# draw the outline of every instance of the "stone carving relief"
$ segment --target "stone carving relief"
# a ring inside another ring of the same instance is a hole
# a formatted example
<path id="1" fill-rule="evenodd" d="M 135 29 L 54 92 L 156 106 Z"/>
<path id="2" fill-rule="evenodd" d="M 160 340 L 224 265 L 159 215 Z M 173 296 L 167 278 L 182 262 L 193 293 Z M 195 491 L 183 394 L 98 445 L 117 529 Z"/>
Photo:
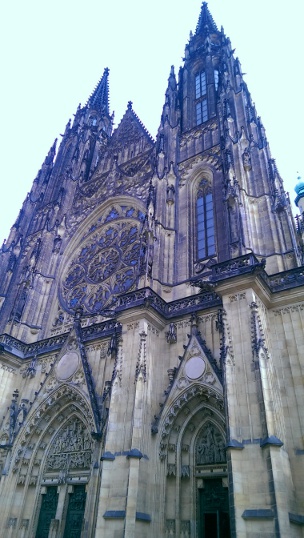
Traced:
<path id="1" fill-rule="evenodd" d="M 1 364 L 0 367 L 1 370 L 4 370 L 9 372 L 10 373 L 16 374 L 16 369 L 13 368 L 9 366 Z"/>
<path id="2" fill-rule="evenodd" d="M 229 296 L 229 298 L 230 302 L 234 302 L 247 299 L 246 298 L 246 294 L 245 292 L 241 292 L 234 295 Z"/>
<path id="3" fill-rule="evenodd" d="M 190 537 L 191 530 L 190 521 L 188 520 L 182 520 L 181 523 L 181 531 L 182 537 Z"/>
<path id="4" fill-rule="evenodd" d="M 182 465 L 181 468 L 181 478 L 190 478 L 190 466 L 188 465 Z"/>
<path id="5" fill-rule="evenodd" d="M 108 163 L 111 168 L 107 173 L 101 173 L 98 169 L 91 181 L 77 189 L 74 202 L 74 210 L 75 216 L 69 220 L 69 224 L 74 224 L 75 217 L 85 215 L 88 209 L 92 210 L 97 203 L 107 199 L 114 195 L 130 194 L 135 197 L 140 199 L 145 200 L 147 196 L 149 183 L 147 180 L 151 175 L 152 171 L 150 155 L 146 155 L 135 159 L 128 165 L 118 165 L 116 155 L 105 155 L 102 161 L 103 170 L 107 165 L 105 162 L 108 156 Z"/>
<path id="6" fill-rule="evenodd" d="M 66 471 L 75 469 L 79 470 L 90 469 L 91 460 L 92 440 L 89 432 L 83 423 L 77 418 L 73 418 L 68 424 L 55 438 L 47 457 L 45 471 Z"/>
<path id="7" fill-rule="evenodd" d="M 175 528 L 176 528 L 175 524 L 175 520 L 171 519 L 167 519 L 166 522 L 166 536 L 169 537 L 174 537 L 175 535 Z"/>
<path id="8" fill-rule="evenodd" d="M 139 336 L 140 336 L 140 342 L 137 362 L 136 366 L 135 377 L 136 381 L 139 379 L 143 379 L 144 383 L 146 381 L 147 371 L 147 365 L 146 342 L 147 334 L 143 331 L 142 331 Z"/>
<path id="9" fill-rule="evenodd" d="M 299 313 L 304 310 L 304 304 L 299 304 L 297 305 L 289 306 L 278 309 L 272 310 L 272 311 L 274 314 L 274 316 L 280 316 L 285 314 L 289 314 L 293 312 L 299 312 Z"/>
<path id="10" fill-rule="evenodd" d="M 167 475 L 168 477 L 170 476 L 174 476 L 175 478 L 176 474 L 176 465 L 174 464 L 168 464 L 167 469 Z"/>
<path id="11" fill-rule="evenodd" d="M 196 464 L 199 465 L 214 464 L 219 463 L 226 462 L 225 445 L 223 437 L 217 428 L 212 423 L 208 422 L 198 439 L 196 449 Z"/>

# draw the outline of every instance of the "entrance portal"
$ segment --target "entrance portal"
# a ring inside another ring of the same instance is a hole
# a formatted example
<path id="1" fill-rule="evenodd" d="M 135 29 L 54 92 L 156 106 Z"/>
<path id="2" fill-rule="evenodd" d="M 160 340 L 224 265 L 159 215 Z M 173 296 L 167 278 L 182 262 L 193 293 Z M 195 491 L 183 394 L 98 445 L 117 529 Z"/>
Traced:
<path id="1" fill-rule="evenodd" d="M 230 538 L 229 506 L 228 503 L 228 489 L 223 487 L 221 478 L 216 479 L 208 479 L 204 480 L 204 488 L 200 490 L 200 512 L 199 516 L 200 524 L 200 529 L 199 538 Z"/>

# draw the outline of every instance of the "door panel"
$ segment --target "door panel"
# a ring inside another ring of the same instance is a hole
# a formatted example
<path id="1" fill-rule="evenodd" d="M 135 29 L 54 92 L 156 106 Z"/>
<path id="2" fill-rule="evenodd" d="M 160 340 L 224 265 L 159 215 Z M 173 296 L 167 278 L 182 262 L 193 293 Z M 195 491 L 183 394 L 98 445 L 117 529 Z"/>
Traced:
<path id="1" fill-rule="evenodd" d="M 42 499 L 39 518 L 37 530 L 36 534 L 36 538 L 48 538 L 51 520 L 55 518 L 58 500 L 57 485 L 56 487 L 52 486 L 53 487 L 47 487 L 47 493 L 42 495 Z"/>
<path id="2" fill-rule="evenodd" d="M 85 507 L 86 498 L 85 485 L 79 485 L 74 487 L 73 493 L 69 494 L 69 500 L 66 521 L 65 527 L 64 538 L 80 538 L 81 534 L 83 520 Z"/>
<path id="3" fill-rule="evenodd" d="M 229 515 L 228 494 L 228 490 L 222 486 L 222 479 L 211 479 L 209 480 L 204 480 L 204 488 L 200 490 L 200 511 L 199 515 L 200 527 L 200 538 L 230 538 L 230 526 Z"/>

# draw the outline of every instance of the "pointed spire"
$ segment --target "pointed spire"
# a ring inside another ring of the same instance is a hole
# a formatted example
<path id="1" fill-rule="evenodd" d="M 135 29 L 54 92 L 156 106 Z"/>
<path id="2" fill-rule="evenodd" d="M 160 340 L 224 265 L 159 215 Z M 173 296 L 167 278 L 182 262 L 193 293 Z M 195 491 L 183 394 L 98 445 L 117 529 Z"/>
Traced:
<path id="1" fill-rule="evenodd" d="M 216 25 L 210 12 L 208 8 L 207 2 L 203 2 L 198 22 L 195 33 L 196 35 L 200 33 L 204 33 L 207 27 L 208 31 L 211 32 L 217 32 L 218 30 Z"/>
<path id="2" fill-rule="evenodd" d="M 172 64 L 168 81 L 168 88 L 169 88 L 173 91 L 177 89 L 177 84 L 174 70 L 174 66 Z"/>
<path id="3" fill-rule="evenodd" d="M 57 138 L 56 138 L 47 155 L 45 159 L 44 164 L 48 165 L 53 163 L 53 160 L 56 152 Z"/>
<path id="4" fill-rule="evenodd" d="M 108 84 L 109 69 L 105 67 L 103 75 L 95 88 L 86 105 L 100 112 L 109 114 L 109 82 Z"/>

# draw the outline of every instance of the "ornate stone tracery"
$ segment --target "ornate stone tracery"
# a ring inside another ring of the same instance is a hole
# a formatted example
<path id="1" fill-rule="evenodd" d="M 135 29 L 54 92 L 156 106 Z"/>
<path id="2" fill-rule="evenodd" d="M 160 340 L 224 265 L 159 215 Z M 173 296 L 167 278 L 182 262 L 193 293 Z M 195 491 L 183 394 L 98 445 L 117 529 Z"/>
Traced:
<path id="1" fill-rule="evenodd" d="M 112 301 L 114 295 L 126 292 L 132 288 L 141 269 L 141 261 L 145 249 L 144 240 L 141 235 L 142 221 L 143 214 L 133 208 L 124 207 L 123 215 L 114 206 L 107 214 L 103 224 L 98 223 L 90 227 L 90 234 L 85 235 L 85 239 L 78 248 L 62 279 L 61 298 L 65 308 L 70 311 L 81 305 L 86 312 L 93 313 L 99 311 Z"/>
<path id="2" fill-rule="evenodd" d="M 83 423 L 77 417 L 73 417 L 64 428 L 59 431 L 53 442 L 47 457 L 45 471 L 58 471 L 79 470 L 90 469 L 92 442 L 89 432 Z"/>

